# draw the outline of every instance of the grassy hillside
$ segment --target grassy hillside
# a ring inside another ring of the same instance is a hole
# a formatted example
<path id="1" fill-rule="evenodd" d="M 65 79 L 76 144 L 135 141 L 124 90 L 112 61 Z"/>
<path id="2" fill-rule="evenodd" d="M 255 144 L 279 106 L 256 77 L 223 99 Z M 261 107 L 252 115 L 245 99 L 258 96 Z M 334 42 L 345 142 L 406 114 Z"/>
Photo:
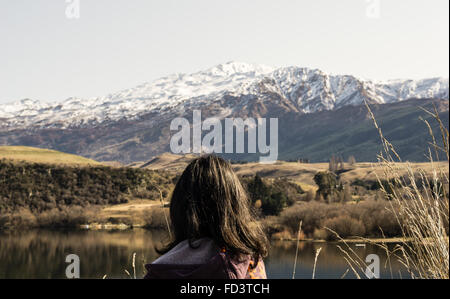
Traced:
<path id="1" fill-rule="evenodd" d="M 0 212 L 9 212 L 24 208 L 39 212 L 64 206 L 74 206 L 103 205 L 124 203 L 133 198 L 150 199 L 160 199 L 159 191 L 156 186 L 163 192 L 163 196 L 167 197 L 173 186 L 173 176 L 162 172 L 148 170 L 127 168 L 116 168 L 100 166 L 81 167 L 60 165 L 56 166 L 47 164 L 0 161 Z"/>
<path id="2" fill-rule="evenodd" d="M 0 159 L 5 159 L 17 161 L 22 161 L 36 163 L 53 164 L 76 165 L 100 165 L 100 163 L 96 161 L 86 158 L 80 156 L 74 155 L 52 150 L 21 146 L 0 146 Z"/>
<path id="3" fill-rule="evenodd" d="M 316 189 L 316 185 L 313 179 L 318 172 L 328 171 L 329 167 L 329 163 L 301 163 L 280 161 L 274 164 L 249 163 L 243 164 L 233 164 L 234 171 L 241 177 L 248 177 L 257 174 L 266 179 L 275 179 L 280 178 L 287 179 L 296 183 L 305 190 Z M 384 172 L 382 168 L 376 163 L 363 162 L 352 165 L 345 163 L 345 170 L 340 173 L 340 180 L 345 184 L 349 184 L 357 180 L 370 181 L 377 181 L 377 176 L 382 177 Z M 167 153 L 153 159 L 146 163 L 141 163 L 134 167 L 140 167 L 152 170 L 163 170 L 178 173 L 182 172 L 194 156 L 192 155 L 175 155 Z M 428 173 L 432 173 L 432 168 L 430 163 L 410 163 L 413 170 L 421 169 Z M 435 162 L 433 166 L 446 172 L 448 172 L 450 166 L 445 162 Z"/>
<path id="4" fill-rule="evenodd" d="M 88 214 L 97 219 L 96 211 L 102 207 L 126 203 L 131 200 L 160 200 L 160 189 L 164 198 L 169 196 L 174 184 L 174 176 L 164 172 L 140 169 L 107 167 L 103 166 L 53 165 L 49 164 L 20 162 L 8 160 L 0 160 L 0 227 L 5 226 L 64 226 L 89 223 Z"/>

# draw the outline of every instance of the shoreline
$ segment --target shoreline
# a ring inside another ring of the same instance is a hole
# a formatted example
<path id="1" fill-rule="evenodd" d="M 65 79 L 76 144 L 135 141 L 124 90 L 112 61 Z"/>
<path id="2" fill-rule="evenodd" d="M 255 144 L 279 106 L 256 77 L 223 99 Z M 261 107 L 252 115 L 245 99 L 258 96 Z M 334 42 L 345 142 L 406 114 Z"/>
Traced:
<path id="1" fill-rule="evenodd" d="M 411 242 L 411 239 L 402 237 L 380 238 L 360 238 L 356 237 L 351 239 L 334 240 L 304 239 L 299 240 L 290 238 L 269 238 L 270 241 L 293 243 L 298 241 L 300 243 L 332 243 L 365 244 L 378 244 L 387 243 L 385 244 L 400 243 Z M 107 223 L 103 224 L 99 223 L 94 223 L 90 224 L 86 224 L 73 227 L 65 227 L 29 228 L 29 230 L 71 230 L 94 231 L 126 231 L 136 229 L 162 231 L 165 229 L 155 228 L 149 228 L 144 225 L 130 225 L 122 223 L 118 224 Z M 0 231 L 0 233 L 3 232 L 19 231 L 19 228 L 10 228 Z"/>
<path id="2" fill-rule="evenodd" d="M 349 239 L 335 240 L 327 241 L 329 240 L 308 239 L 298 240 L 301 244 L 302 242 L 309 243 L 338 243 L 361 244 L 380 244 L 384 243 L 388 244 L 397 243 L 407 243 L 413 241 L 409 238 L 399 237 L 393 237 L 389 238 L 363 238 Z M 297 242 L 297 239 L 287 239 L 271 238 L 270 240 L 276 241 L 287 242 Z"/>
<path id="3" fill-rule="evenodd" d="M 400 243 L 411 242 L 410 238 L 399 237 L 383 238 L 378 237 L 370 238 L 356 237 L 351 239 L 333 240 L 332 241 L 317 239 L 306 239 L 298 240 L 298 242 L 311 243 L 339 243 L 362 244 L 385 243 L 389 244 L 394 243 Z M 136 229 L 153 230 L 163 230 L 161 229 L 151 228 L 147 228 L 143 225 L 137 225 L 115 224 L 92 224 L 90 225 L 82 225 L 78 227 L 84 230 L 97 231 L 105 231 L 118 230 L 123 231 Z M 270 238 L 269 240 L 273 241 L 290 242 L 297 242 L 297 239 L 285 238 L 287 239 L 277 238 Z"/>

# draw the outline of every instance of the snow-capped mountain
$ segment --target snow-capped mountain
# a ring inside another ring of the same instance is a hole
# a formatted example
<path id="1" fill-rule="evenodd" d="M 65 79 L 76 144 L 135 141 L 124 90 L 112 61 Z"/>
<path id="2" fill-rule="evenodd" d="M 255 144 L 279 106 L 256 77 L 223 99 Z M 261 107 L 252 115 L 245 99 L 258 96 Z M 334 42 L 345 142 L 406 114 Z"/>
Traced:
<path id="1" fill-rule="evenodd" d="M 261 99 L 272 102 L 274 94 L 278 98 L 290 103 L 298 112 L 307 113 L 336 109 L 349 105 L 361 105 L 366 100 L 371 103 L 392 103 L 414 98 L 434 98 L 447 99 L 449 95 L 449 80 L 442 78 L 435 78 L 416 81 L 412 80 L 401 80 L 382 82 L 369 81 L 346 75 L 330 75 L 319 70 L 296 67 L 273 68 L 265 66 L 234 62 L 216 66 L 207 70 L 191 74 L 176 74 L 102 97 L 87 99 L 72 98 L 56 103 L 44 103 L 27 99 L 13 103 L 0 105 L 0 127 L 7 130 L 32 127 L 43 128 L 52 128 L 83 127 L 125 119 L 133 119 L 152 112 L 165 113 L 178 110 L 182 111 L 187 106 L 202 106 L 227 97 Z M 233 103 L 226 102 L 227 109 L 233 109 Z"/>

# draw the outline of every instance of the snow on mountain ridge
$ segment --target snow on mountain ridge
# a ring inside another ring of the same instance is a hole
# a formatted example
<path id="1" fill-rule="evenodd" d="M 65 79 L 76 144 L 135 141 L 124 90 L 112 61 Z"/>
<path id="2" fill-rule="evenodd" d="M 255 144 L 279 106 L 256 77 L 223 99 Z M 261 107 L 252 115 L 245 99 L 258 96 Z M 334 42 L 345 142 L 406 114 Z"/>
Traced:
<path id="1" fill-rule="evenodd" d="M 222 64 L 204 71 L 192 74 L 177 74 L 162 78 L 152 82 L 143 84 L 134 88 L 126 90 L 107 96 L 104 100 L 109 100 L 137 98 L 146 99 L 159 104 L 160 99 L 166 102 L 175 102 L 182 99 L 199 97 L 213 94 L 217 94 L 225 90 L 234 90 L 240 86 L 245 81 L 260 77 L 271 72 L 273 70 L 267 67 L 233 62 Z"/>
<path id="2" fill-rule="evenodd" d="M 49 127 L 55 126 L 59 127 L 80 126 L 100 123 L 110 120 L 129 119 L 154 111 L 167 111 L 184 103 L 197 104 L 208 104 L 211 100 L 219 99 L 226 94 L 262 96 L 260 86 L 264 85 L 263 90 L 278 93 L 298 107 L 299 111 L 310 113 L 322 110 L 332 110 L 347 105 L 360 105 L 366 100 L 377 103 L 388 103 L 413 98 L 431 98 L 435 97 L 448 98 L 448 79 L 434 78 L 415 81 L 411 80 L 399 80 L 383 82 L 377 82 L 359 79 L 353 76 L 329 75 L 320 70 L 296 67 L 271 68 L 266 66 L 235 62 L 229 62 L 192 74 L 175 74 L 125 90 L 102 97 L 87 99 L 71 98 L 59 103 L 42 103 L 28 99 L 0 106 L 0 127 L 21 128 L 32 126 Z"/>

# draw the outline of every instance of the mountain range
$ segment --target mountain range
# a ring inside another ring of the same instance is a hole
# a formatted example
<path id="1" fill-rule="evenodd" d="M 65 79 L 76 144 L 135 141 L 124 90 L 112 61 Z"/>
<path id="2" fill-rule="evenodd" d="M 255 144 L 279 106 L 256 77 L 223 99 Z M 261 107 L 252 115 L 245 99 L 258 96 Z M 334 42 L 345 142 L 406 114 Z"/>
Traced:
<path id="1" fill-rule="evenodd" d="M 362 105 L 366 102 L 373 106 L 377 117 L 393 132 L 393 143 L 405 148 L 406 159 L 423 160 L 425 155 L 418 148 L 426 138 L 417 131 L 421 124 L 419 117 L 427 115 L 417 107 L 426 106 L 431 109 L 435 104 L 448 127 L 448 110 L 449 82 L 447 78 L 434 78 L 419 80 L 395 80 L 380 82 L 366 80 L 349 75 L 330 75 L 320 70 L 297 67 L 275 68 L 259 65 L 231 62 L 192 74 L 174 74 L 130 89 L 91 99 L 70 98 L 61 102 L 51 103 L 27 99 L 0 106 L 0 145 L 23 145 L 50 148 L 105 161 L 119 161 L 125 163 L 148 160 L 153 156 L 169 151 L 170 123 L 173 118 L 183 116 L 191 119 L 193 110 L 200 109 L 204 117 L 278 117 L 280 124 L 280 159 L 308 158 L 312 161 L 326 161 L 331 154 L 354 155 L 360 160 L 370 161 L 376 158 L 375 129 L 367 117 L 367 109 Z M 252 155 L 229 158 L 243 160 L 257 160 Z"/>

